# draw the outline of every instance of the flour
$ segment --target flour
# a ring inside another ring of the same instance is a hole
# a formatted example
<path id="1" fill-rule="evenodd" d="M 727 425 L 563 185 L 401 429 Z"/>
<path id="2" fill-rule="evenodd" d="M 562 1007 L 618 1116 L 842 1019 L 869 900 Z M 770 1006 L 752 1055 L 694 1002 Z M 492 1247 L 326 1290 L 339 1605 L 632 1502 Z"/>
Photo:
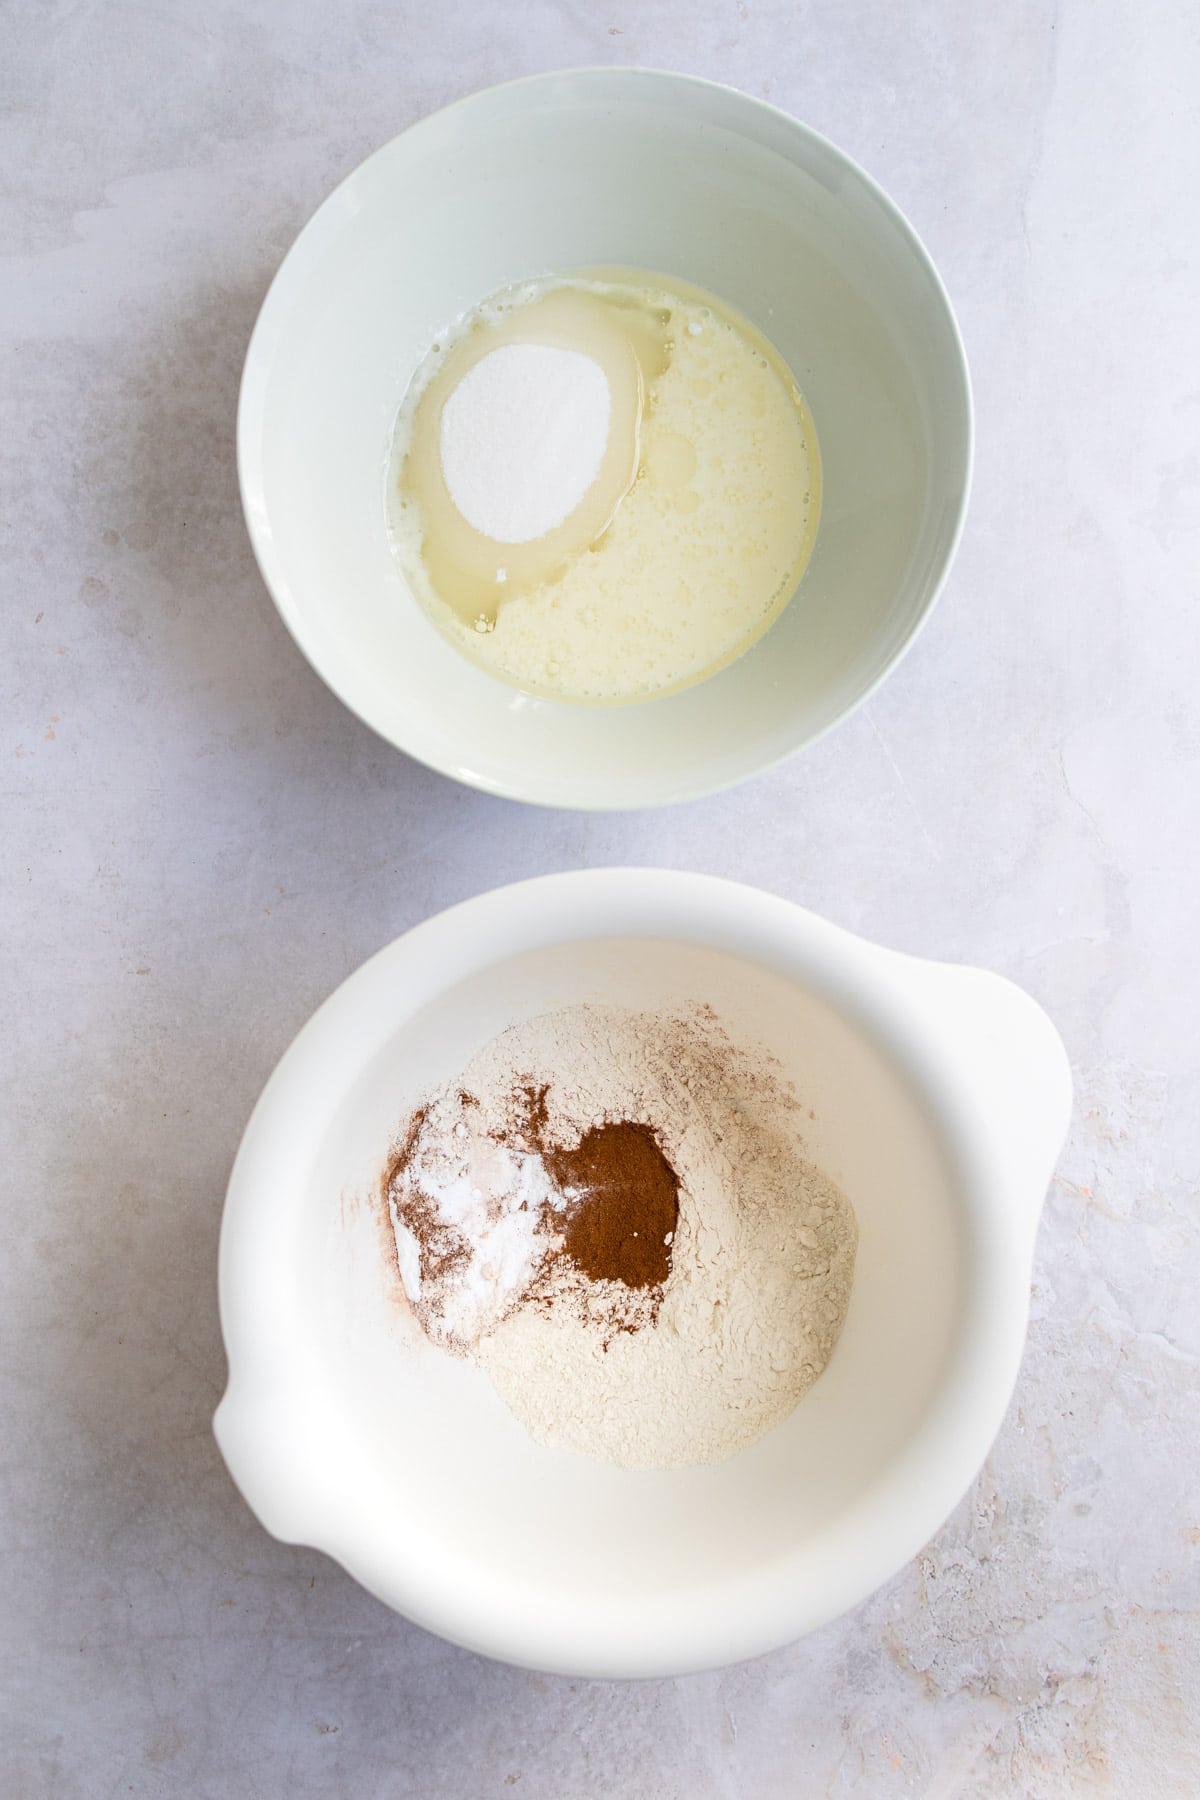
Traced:
<path id="1" fill-rule="evenodd" d="M 509 1407 L 536 1439 L 628 1467 L 667 1467 L 724 1460 L 786 1418 L 829 1360 L 848 1305 L 858 1230 L 848 1200 L 801 1154 L 800 1105 L 766 1052 L 733 1043 L 707 1008 L 659 1014 L 586 1004 L 543 1015 L 501 1033 L 410 1126 L 405 1181 L 419 1185 L 433 1212 L 416 1215 L 421 1243 L 393 1216 L 406 1288 L 429 1335 L 484 1368 Z M 667 1279 L 656 1290 L 588 1279 L 559 1254 L 562 1198 L 547 1195 L 545 1166 L 513 1140 L 522 1094 L 544 1086 L 545 1133 L 564 1146 L 604 1123 L 623 1119 L 651 1127 L 680 1184 Z"/>
<path id="2" fill-rule="evenodd" d="M 557 527 L 575 510 L 597 477 L 608 441 L 611 401 L 608 379 L 600 365 L 587 355 L 542 344 L 516 343 L 497 348 L 475 364 L 448 396 L 442 409 L 440 443 L 441 468 L 450 497 L 468 524 L 487 537 L 506 544 L 529 543 Z"/>

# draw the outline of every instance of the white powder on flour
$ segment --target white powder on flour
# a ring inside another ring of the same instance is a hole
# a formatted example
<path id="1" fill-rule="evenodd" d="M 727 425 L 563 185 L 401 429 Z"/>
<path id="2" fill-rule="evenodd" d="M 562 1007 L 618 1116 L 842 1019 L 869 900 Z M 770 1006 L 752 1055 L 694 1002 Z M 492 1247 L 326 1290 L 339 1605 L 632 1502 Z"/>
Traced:
<path id="1" fill-rule="evenodd" d="M 663 1467 L 722 1461 L 785 1419 L 828 1362 L 848 1306 L 858 1232 L 848 1199 L 802 1154 L 802 1107 L 768 1053 L 732 1042 L 708 1008 L 662 1014 L 585 1004 L 538 1017 L 503 1032 L 409 1126 L 410 1171 L 423 1158 L 422 1190 L 424 1255 L 412 1234 L 400 1253 L 406 1288 L 427 1333 L 482 1365 L 517 1418 L 538 1440 L 632 1467 Z M 520 1094 L 545 1086 L 546 1137 L 573 1146 L 590 1128 L 621 1119 L 649 1125 L 679 1180 L 679 1212 L 666 1282 L 653 1293 L 589 1279 L 558 1255 L 541 1159 L 513 1152 L 512 1124 Z"/>
<path id="2" fill-rule="evenodd" d="M 546 1250 L 538 1225 L 553 1191 L 540 1157 L 511 1151 L 488 1136 L 476 1108 L 465 1109 L 455 1089 L 433 1099 L 420 1120 L 407 1166 L 393 1178 L 390 1208 L 403 1287 L 429 1337 L 453 1350 L 471 1345 L 525 1294 Z M 404 1220 L 406 1215 L 420 1221 L 424 1243 Z"/>
<path id="3" fill-rule="evenodd" d="M 471 526 L 494 541 L 513 544 L 535 540 L 561 524 L 579 505 L 599 472 L 607 445 L 612 399 L 607 376 L 597 361 L 579 352 L 532 343 L 518 343 L 497 348 L 474 365 L 445 401 L 441 416 L 440 453 L 443 477 L 454 505 Z"/>

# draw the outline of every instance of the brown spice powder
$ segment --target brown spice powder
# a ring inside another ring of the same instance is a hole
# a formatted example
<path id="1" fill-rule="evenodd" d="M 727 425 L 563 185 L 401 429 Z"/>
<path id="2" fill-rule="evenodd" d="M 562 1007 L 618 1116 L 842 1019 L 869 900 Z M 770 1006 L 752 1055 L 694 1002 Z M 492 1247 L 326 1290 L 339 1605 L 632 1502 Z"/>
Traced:
<path id="1" fill-rule="evenodd" d="M 521 1143 L 540 1157 L 561 1198 L 553 1223 L 563 1238 L 562 1256 L 592 1281 L 618 1282 L 635 1289 L 661 1288 L 671 1269 L 671 1248 L 678 1221 L 678 1179 L 650 1126 L 627 1119 L 605 1121 L 586 1130 L 575 1147 L 566 1147 L 549 1139 L 549 1083 L 528 1083 L 514 1090 L 514 1103 L 523 1113 Z"/>
<path id="2" fill-rule="evenodd" d="M 562 1242 L 541 1267 L 545 1277 L 556 1263 L 568 1262 L 591 1282 L 618 1282 L 633 1290 L 662 1290 L 670 1274 L 673 1242 L 679 1215 L 679 1181 L 650 1126 L 627 1119 L 604 1122 L 587 1130 L 572 1148 L 553 1143 L 547 1136 L 549 1084 L 528 1084 L 513 1091 L 515 1126 L 496 1135 L 498 1139 L 539 1155 L 560 1198 L 548 1204 L 543 1215 L 545 1228 Z M 471 1247 L 461 1233 L 445 1223 L 435 1201 L 408 1178 L 428 1111 L 422 1107 L 410 1118 L 404 1139 L 390 1159 L 384 1186 L 399 1219 L 418 1241 L 422 1282 L 438 1281 L 469 1260 Z M 458 1090 L 462 1105 L 479 1104 L 466 1089 Z"/>
<path id="3" fill-rule="evenodd" d="M 638 1290 L 664 1285 L 670 1273 L 672 1244 L 679 1217 L 678 1179 L 649 1126 L 621 1119 L 588 1130 L 574 1149 L 543 1147 L 541 1153 L 548 1172 L 566 1202 L 563 1253 L 585 1275 L 594 1281 L 618 1281 Z"/>
<path id="4" fill-rule="evenodd" d="M 465 1236 L 444 1221 L 436 1204 L 417 1187 L 408 1186 L 403 1178 L 415 1153 L 422 1128 L 428 1115 L 428 1107 L 417 1108 L 408 1122 L 403 1142 L 395 1149 L 386 1168 L 383 1185 L 384 1200 L 395 1205 L 404 1225 L 412 1232 L 419 1246 L 422 1281 L 436 1280 L 465 1265 L 470 1259 L 471 1247 Z"/>

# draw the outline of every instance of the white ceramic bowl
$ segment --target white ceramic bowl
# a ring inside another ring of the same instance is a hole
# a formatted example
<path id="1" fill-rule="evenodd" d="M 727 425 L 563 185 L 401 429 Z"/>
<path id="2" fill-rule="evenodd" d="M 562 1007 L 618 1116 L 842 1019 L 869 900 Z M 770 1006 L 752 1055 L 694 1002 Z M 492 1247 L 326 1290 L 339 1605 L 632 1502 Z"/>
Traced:
<path id="1" fill-rule="evenodd" d="M 912 1557 L 952 1510 L 980 1466 L 1007 1407 L 1022 1351 L 1035 1224 L 1069 1116 L 1071 1083 L 1063 1047 L 1048 1020 L 1020 989 L 981 971 L 927 963 L 871 946 L 786 902 L 735 884 L 679 872 L 621 870 L 554 875 L 483 895 L 422 924 L 368 962 L 321 1007 L 280 1062 L 251 1118 L 231 1178 L 221 1242 L 221 1312 L 231 1376 L 215 1420 L 219 1444 L 243 1493 L 270 1532 L 324 1548 L 381 1599 L 434 1631 L 494 1656 L 548 1670 L 603 1676 L 661 1675 L 736 1661 L 791 1639 L 853 1606 Z M 587 997 L 640 1006 L 707 999 L 733 1032 L 769 1044 L 810 1106 L 809 1152 L 849 1193 L 861 1239 L 848 1320 L 827 1370 L 786 1422 L 724 1465 L 635 1473 L 535 1444 L 479 1370 L 429 1345 L 390 1280 L 377 1200 L 389 1137 L 427 1086 L 453 1078 L 482 1044 L 516 1020 Z"/>
<path id="2" fill-rule="evenodd" d="M 547 75 L 477 94 L 420 123 L 369 158 L 321 207 L 287 256 L 266 299 L 248 351 L 238 421 L 239 474 L 249 531 L 267 586 L 298 645 L 341 699 L 393 745 L 463 782 L 512 798 L 577 808 L 639 807 L 693 797 L 739 781 L 810 742 L 853 709 L 894 666 L 933 604 L 953 554 L 965 510 L 971 458 L 971 409 L 966 364 L 949 303 L 927 254 L 895 206 L 844 154 L 792 118 L 737 92 L 678 75 L 610 69 Z M 814 414 L 824 467 L 823 512 L 816 549 L 794 603 L 749 654 L 711 680 L 665 699 L 618 707 L 581 706 L 524 695 L 467 663 L 437 632 L 410 594 L 389 549 L 384 516 L 385 468 L 395 416 L 415 366 L 447 323 L 498 287 L 527 277 L 600 265 L 637 265 L 709 288 L 758 324 L 792 366 Z"/>

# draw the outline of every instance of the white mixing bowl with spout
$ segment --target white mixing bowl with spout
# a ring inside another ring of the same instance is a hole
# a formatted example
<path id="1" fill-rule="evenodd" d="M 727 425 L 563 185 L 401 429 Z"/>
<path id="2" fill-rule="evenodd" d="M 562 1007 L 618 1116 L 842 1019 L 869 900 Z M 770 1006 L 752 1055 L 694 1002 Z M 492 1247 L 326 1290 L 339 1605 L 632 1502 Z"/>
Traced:
<path id="1" fill-rule="evenodd" d="M 420 925 L 364 965 L 321 1007 L 280 1062 L 249 1123 L 230 1182 L 221 1244 L 220 1299 L 231 1375 L 214 1428 L 243 1495 L 273 1534 L 323 1548 L 386 1603 L 441 1634 L 490 1655 L 547 1670 L 599 1676 L 659 1676 L 732 1662 L 798 1637 L 853 1606 L 902 1566 L 942 1524 L 981 1465 L 1008 1405 L 1022 1352 L 1035 1226 L 1071 1110 L 1070 1070 L 1057 1032 L 1032 1000 L 1001 977 L 882 950 L 778 898 L 726 881 L 675 872 L 630 869 L 553 875 L 481 895 Z M 390 1138 L 408 1110 L 504 1028 L 545 1010 L 587 999 L 639 1007 L 708 1001 L 731 1033 L 768 1046 L 814 1116 L 804 1124 L 808 1155 L 844 1188 L 857 1214 L 860 1238 L 849 1316 L 828 1368 L 784 1423 L 722 1465 L 633 1472 L 533 1442 L 480 1370 L 430 1345 L 416 1325 L 391 1270 L 378 1195 Z"/>
<path id="2" fill-rule="evenodd" d="M 897 662 L 933 606 L 955 549 L 965 510 L 971 465 L 971 405 L 965 359 L 949 303 L 928 255 L 896 207 L 847 156 L 798 121 L 744 94 L 680 75 L 617 68 L 554 73 L 476 94 L 417 125 L 370 157 L 321 207 L 287 256 L 265 301 L 247 354 L 238 421 L 238 469 L 251 543 L 281 616 L 316 670 L 357 714 L 393 744 L 460 781 L 512 798 L 571 808 L 637 808 L 694 797 L 742 780 L 814 740 L 865 698 Z M 759 643 L 721 673 L 679 693 L 630 705 L 583 705 L 522 693 L 467 661 L 437 630 L 410 591 L 388 544 L 384 480 L 395 419 L 415 368 L 447 325 L 505 285 L 598 267 L 642 268 L 703 287 L 749 318 L 788 361 L 812 410 L 824 468 L 821 520 L 813 555 L 793 601 Z"/>

